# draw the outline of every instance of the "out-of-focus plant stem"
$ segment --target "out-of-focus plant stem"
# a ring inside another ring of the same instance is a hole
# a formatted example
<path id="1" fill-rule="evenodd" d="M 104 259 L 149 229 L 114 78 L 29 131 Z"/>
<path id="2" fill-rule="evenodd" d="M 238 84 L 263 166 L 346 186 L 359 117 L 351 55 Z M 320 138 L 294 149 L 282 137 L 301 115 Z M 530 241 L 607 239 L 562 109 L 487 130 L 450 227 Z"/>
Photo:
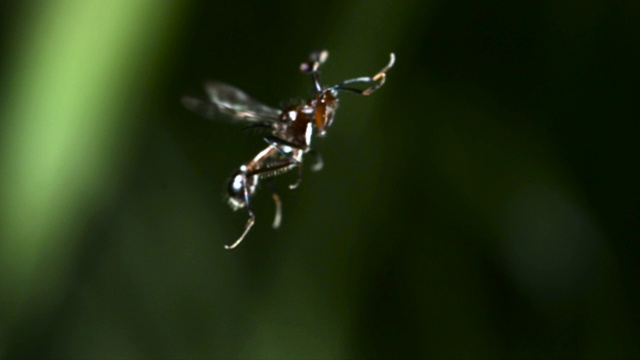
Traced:
<path id="1" fill-rule="evenodd" d="M 73 259 L 76 235 L 88 219 L 96 214 L 99 203 L 107 200 L 108 189 L 116 185 L 118 168 L 124 164 L 123 155 L 136 125 L 127 114 L 135 91 L 143 90 L 150 77 L 154 60 L 166 46 L 159 46 L 175 26 L 176 1 L 126 0 L 92 1 L 70 0 L 42 2 L 32 9 L 21 30 L 22 43 L 9 53 L 9 81 L 3 85 L 5 92 L 0 104 L 0 255 L 0 290 L 3 294 L 0 315 L 4 325 L 20 320 L 20 314 L 34 314 L 56 303 L 63 275 Z"/>

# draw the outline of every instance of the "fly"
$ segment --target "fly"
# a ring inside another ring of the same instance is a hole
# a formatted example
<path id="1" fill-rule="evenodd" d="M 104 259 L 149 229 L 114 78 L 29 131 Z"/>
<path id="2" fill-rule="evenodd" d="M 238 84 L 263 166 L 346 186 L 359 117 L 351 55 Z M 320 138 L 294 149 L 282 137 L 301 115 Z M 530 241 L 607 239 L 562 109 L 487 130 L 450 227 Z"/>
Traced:
<path id="1" fill-rule="evenodd" d="M 328 59 L 328 51 L 324 50 L 311 53 L 309 60 L 300 64 L 300 70 L 303 74 L 310 75 L 314 88 L 314 94 L 307 102 L 301 102 L 278 109 L 264 105 L 237 88 L 220 82 L 207 82 L 204 87 L 208 96 L 206 100 L 188 96 L 182 98 L 183 105 L 188 109 L 207 118 L 226 118 L 236 122 L 243 122 L 252 127 L 264 128 L 270 133 L 263 138 L 268 145 L 252 159 L 238 168 L 229 179 L 227 187 L 227 201 L 233 210 L 246 208 L 249 216 L 243 232 L 233 244 L 225 245 L 225 249 L 233 249 L 241 243 L 255 223 L 255 215 L 251 206 L 251 200 L 255 193 L 261 179 L 282 174 L 297 168 L 297 180 L 288 187 L 295 190 L 302 180 L 303 156 L 308 153 L 316 159 L 311 168 L 315 171 L 322 169 L 323 163 L 319 153 L 311 148 L 311 141 L 314 134 L 324 136 L 328 127 L 332 124 L 339 103 L 338 92 L 345 91 L 365 96 L 371 95 L 385 83 L 387 71 L 394 65 L 395 55 L 391 52 L 389 63 L 373 77 L 360 77 L 346 80 L 336 85 L 325 87 L 321 84 L 319 67 Z M 276 207 L 273 228 L 278 228 L 281 222 L 281 200 L 272 188 L 272 196 Z M 358 84 L 369 86 L 363 90 L 352 86 Z"/>

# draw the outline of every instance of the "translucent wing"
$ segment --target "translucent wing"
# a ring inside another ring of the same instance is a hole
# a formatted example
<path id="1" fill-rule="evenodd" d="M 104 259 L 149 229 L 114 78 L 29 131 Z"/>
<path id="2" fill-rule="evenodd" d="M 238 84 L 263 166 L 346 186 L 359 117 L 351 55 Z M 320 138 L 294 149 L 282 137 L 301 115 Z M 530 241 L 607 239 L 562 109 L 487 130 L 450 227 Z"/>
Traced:
<path id="1" fill-rule="evenodd" d="M 222 115 L 233 121 L 241 121 L 263 123 L 271 123 L 279 120 L 282 111 L 265 105 L 254 99 L 241 90 L 227 84 L 216 82 L 207 82 L 205 85 L 205 90 L 209 98 L 208 100 L 199 99 L 194 97 L 186 96 L 182 98 L 183 105 L 188 109 L 200 115 L 211 119 Z"/>

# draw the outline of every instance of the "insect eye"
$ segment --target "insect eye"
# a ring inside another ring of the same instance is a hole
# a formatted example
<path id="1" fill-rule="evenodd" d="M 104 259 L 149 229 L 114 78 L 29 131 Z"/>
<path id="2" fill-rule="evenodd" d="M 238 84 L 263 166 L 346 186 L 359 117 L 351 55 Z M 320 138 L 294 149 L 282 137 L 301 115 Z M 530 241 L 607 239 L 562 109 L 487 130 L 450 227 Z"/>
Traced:
<path id="1" fill-rule="evenodd" d="M 309 61 L 307 62 L 303 62 L 300 66 L 300 71 L 304 74 L 306 75 L 311 74 L 317 71 L 319 67 L 319 63 L 316 61 Z"/>
<path id="2" fill-rule="evenodd" d="M 310 58 L 312 61 L 317 62 L 320 64 L 323 64 L 327 59 L 329 54 L 328 51 L 324 50 L 320 51 L 316 51 L 312 53 L 311 52 Z"/>

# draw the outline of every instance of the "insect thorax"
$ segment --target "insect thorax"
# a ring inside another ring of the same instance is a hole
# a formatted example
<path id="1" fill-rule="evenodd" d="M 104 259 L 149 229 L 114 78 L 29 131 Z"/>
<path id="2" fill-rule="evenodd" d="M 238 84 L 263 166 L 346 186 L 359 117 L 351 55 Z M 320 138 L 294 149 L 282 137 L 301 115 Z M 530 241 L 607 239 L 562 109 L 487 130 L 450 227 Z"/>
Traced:
<path id="1" fill-rule="evenodd" d="M 315 108 L 314 121 L 315 119 L 315 125 L 318 130 L 320 135 L 324 135 L 327 128 L 332 124 L 338 104 L 338 100 L 336 96 L 333 91 L 328 91 L 320 94 L 317 99 L 312 102 Z"/>

